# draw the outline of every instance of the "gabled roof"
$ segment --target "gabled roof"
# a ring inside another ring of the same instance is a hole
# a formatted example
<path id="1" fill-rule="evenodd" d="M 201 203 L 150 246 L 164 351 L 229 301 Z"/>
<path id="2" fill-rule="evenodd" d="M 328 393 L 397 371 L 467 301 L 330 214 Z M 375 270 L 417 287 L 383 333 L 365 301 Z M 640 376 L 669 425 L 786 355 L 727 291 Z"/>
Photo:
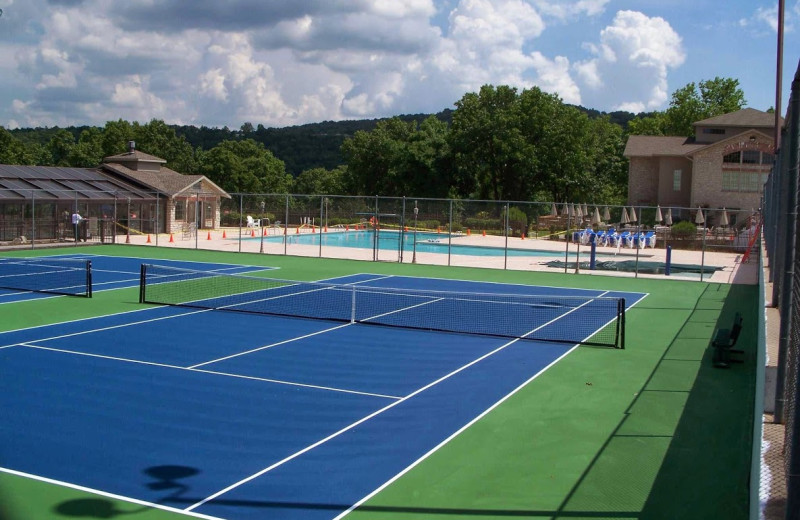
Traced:
<path id="1" fill-rule="evenodd" d="M 181 174 L 165 167 L 161 167 L 159 171 L 137 171 L 120 164 L 105 163 L 102 168 L 136 182 L 148 188 L 156 190 L 165 195 L 172 197 L 192 187 L 201 182 L 206 185 L 210 186 L 216 193 L 225 198 L 232 198 L 227 193 L 203 175 L 187 175 Z"/>
<path id="2" fill-rule="evenodd" d="M 695 143 L 693 138 L 666 136 L 652 136 L 630 135 L 625 147 L 624 156 L 629 157 L 683 156 L 688 155 L 696 150 L 704 147 L 705 145 Z"/>
<path id="3" fill-rule="evenodd" d="M 137 150 L 129 152 L 103 158 L 103 162 L 117 163 L 137 161 L 149 162 L 153 162 L 162 164 L 166 164 L 167 161 L 161 158 L 147 154 Z"/>
<path id="4" fill-rule="evenodd" d="M 758 128 L 774 128 L 775 124 L 775 115 L 752 108 L 746 108 L 741 110 L 706 119 L 693 123 L 693 126 L 711 126 L 724 127 L 728 126 L 735 127 Z M 781 125 L 783 125 L 783 119 L 781 118 Z"/>

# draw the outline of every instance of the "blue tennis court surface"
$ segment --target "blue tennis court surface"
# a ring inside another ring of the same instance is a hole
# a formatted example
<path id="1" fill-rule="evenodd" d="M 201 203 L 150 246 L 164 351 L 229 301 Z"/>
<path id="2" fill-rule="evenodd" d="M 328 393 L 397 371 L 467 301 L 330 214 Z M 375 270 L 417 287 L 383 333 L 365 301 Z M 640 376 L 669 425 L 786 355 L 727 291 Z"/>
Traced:
<path id="1" fill-rule="evenodd" d="M 92 274 L 94 291 L 109 290 L 137 286 L 139 282 L 140 267 L 144 259 L 127 257 L 114 257 L 98 255 L 59 255 L 31 257 L 41 261 L 49 258 L 60 259 L 90 260 L 92 264 Z M 262 271 L 269 268 L 231 264 L 218 264 L 214 263 L 170 260 L 157 260 L 161 264 L 184 268 L 233 273 L 245 273 L 258 270 Z M 0 304 L 19 301 L 52 297 L 52 294 L 25 291 L 0 288 Z M 14 262 L 18 257 L 0 258 L 0 263 L 7 261 Z M 0 285 L 2 285 L 2 275 L 0 275 Z"/>
<path id="2" fill-rule="evenodd" d="M 573 349 L 574 345 L 364 325 L 310 319 L 255 315 L 214 310 L 143 306 L 139 311 L 0 334 L 0 404 L 5 416 L 0 428 L 0 465 L 7 470 L 63 482 L 210 517 L 234 519 L 331 519 L 341 515 Z M 358 274 L 336 281 L 345 284 L 499 293 L 611 296 L 600 291 Z M 586 322 L 577 312 L 530 326 L 558 329 Z M 644 294 L 616 293 L 633 306 Z M 135 273 L 134 261 L 129 267 L 109 266 L 107 270 Z"/>

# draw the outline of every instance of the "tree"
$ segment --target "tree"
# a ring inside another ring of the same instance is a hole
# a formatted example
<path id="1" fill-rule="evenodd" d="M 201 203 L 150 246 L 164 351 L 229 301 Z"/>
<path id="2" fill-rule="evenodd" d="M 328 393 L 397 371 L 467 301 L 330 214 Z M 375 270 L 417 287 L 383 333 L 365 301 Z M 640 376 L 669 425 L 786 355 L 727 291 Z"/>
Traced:
<path id="1" fill-rule="evenodd" d="M 100 164 L 103 158 L 102 136 L 102 132 L 99 128 L 93 127 L 81 132 L 78 142 L 71 149 L 67 159 L 70 166 L 88 168 L 95 167 Z"/>
<path id="2" fill-rule="evenodd" d="M 228 192 L 239 193 L 288 193 L 292 184 L 292 176 L 286 173 L 284 163 L 276 158 L 261 144 L 249 139 L 239 141 L 227 140 L 201 155 L 199 165 L 199 171 Z"/>
<path id="3" fill-rule="evenodd" d="M 629 129 L 632 134 L 641 135 L 669 135 L 690 137 L 694 134 L 693 124 L 698 121 L 740 110 L 747 104 L 743 92 L 739 87 L 739 81 L 735 79 L 716 77 L 712 80 L 701 81 L 698 85 L 692 82 L 673 92 L 669 107 L 665 112 L 630 122 Z"/>
<path id="4" fill-rule="evenodd" d="M 133 139 L 136 143 L 137 149 L 166 160 L 169 168 L 182 173 L 192 173 L 197 171 L 198 166 L 193 147 L 182 137 L 178 137 L 173 128 L 165 124 L 163 120 L 154 119 L 143 125 L 133 123 Z"/>
<path id="5" fill-rule="evenodd" d="M 501 200 L 526 198 L 534 192 L 530 179 L 534 158 L 534 148 L 529 140 L 525 139 L 520 123 L 522 112 L 515 88 L 504 86 L 497 87 L 486 85 L 481 88 L 479 93 L 468 93 L 455 103 L 456 109 L 453 115 L 450 138 L 456 167 L 464 178 L 471 176 L 469 186 L 475 190 L 472 195 L 485 199 Z"/>
<path id="6" fill-rule="evenodd" d="M 328 170 L 321 167 L 304 170 L 294 181 L 293 193 L 315 195 L 327 195 L 346 194 L 345 184 L 346 166 L 341 166 L 332 170 Z"/>
<path id="7" fill-rule="evenodd" d="M 52 159 L 51 160 L 51 164 L 57 166 L 69 166 L 68 159 L 75 145 L 75 139 L 72 133 L 64 129 L 59 129 L 51 139 L 47 147 Z"/>
<path id="8" fill-rule="evenodd" d="M 20 141 L 14 137 L 11 133 L 0 125 L 0 164 L 30 165 L 41 164 L 41 147 L 37 144 L 37 148 L 26 146 Z"/>

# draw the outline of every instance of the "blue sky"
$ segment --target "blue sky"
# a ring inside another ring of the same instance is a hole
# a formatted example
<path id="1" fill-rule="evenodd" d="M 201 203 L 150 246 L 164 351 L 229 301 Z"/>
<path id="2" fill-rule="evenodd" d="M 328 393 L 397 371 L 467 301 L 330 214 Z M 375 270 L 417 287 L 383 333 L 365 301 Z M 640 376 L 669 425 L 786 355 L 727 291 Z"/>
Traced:
<path id="1" fill-rule="evenodd" d="M 604 111 L 621 110 L 637 111 L 664 110 L 676 88 L 719 76 L 738 79 L 750 107 L 765 110 L 775 105 L 777 1 L 707 0 L 299 0 L 288 1 L 242 0 L 0 0 L 0 126 L 13 127 L 97 124 L 118 119 L 145 121 L 155 118 L 171 123 L 237 128 L 245 121 L 266 126 L 285 126 L 312 122 L 440 111 L 483 84 L 507 84 L 521 89 L 535 86 L 559 95 L 564 101 Z M 783 113 L 788 99 L 788 89 L 800 58 L 800 0 L 786 0 L 786 20 Z"/>

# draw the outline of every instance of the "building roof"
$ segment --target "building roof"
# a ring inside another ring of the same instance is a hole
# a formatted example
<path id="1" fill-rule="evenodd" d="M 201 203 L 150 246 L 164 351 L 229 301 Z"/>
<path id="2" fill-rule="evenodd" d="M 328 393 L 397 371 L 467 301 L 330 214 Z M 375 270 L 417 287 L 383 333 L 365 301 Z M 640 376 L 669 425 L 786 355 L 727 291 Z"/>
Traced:
<path id="1" fill-rule="evenodd" d="M 134 200 L 149 199 L 152 195 L 120 179 L 111 177 L 97 169 L 85 168 L 9 165 L 0 164 L 0 200 L 28 199 L 32 197 L 38 200 L 74 200 L 77 192 L 81 197 L 91 200 L 107 200 L 115 198 L 130 198 Z"/>
<path id="2" fill-rule="evenodd" d="M 629 157 L 683 156 L 687 155 L 707 145 L 696 143 L 693 138 L 666 136 L 652 136 L 630 135 L 625 147 L 624 156 Z"/>
<path id="3" fill-rule="evenodd" d="M 107 162 L 101 167 L 113 174 L 124 177 L 137 183 L 148 189 L 153 189 L 162 194 L 172 197 L 185 191 L 200 183 L 206 186 L 210 186 L 215 195 L 219 195 L 226 198 L 232 198 L 227 193 L 203 175 L 189 175 L 181 174 L 163 166 L 158 171 L 144 170 L 133 170 L 124 165 Z"/>
<path id="4" fill-rule="evenodd" d="M 749 128 L 774 128 L 775 124 L 775 115 L 770 113 L 751 108 L 746 108 L 741 110 L 706 119 L 693 123 L 693 126 L 714 126 L 723 127 L 727 126 Z M 783 124 L 783 117 L 780 120 L 781 127 Z"/>
<path id="5" fill-rule="evenodd" d="M 116 163 L 137 161 L 148 162 L 153 162 L 162 164 L 166 164 L 167 161 L 158 157 L 147 154 L 137 150 L 107 157 L 103 159 L 103 162 L 109 162 Z"/>

